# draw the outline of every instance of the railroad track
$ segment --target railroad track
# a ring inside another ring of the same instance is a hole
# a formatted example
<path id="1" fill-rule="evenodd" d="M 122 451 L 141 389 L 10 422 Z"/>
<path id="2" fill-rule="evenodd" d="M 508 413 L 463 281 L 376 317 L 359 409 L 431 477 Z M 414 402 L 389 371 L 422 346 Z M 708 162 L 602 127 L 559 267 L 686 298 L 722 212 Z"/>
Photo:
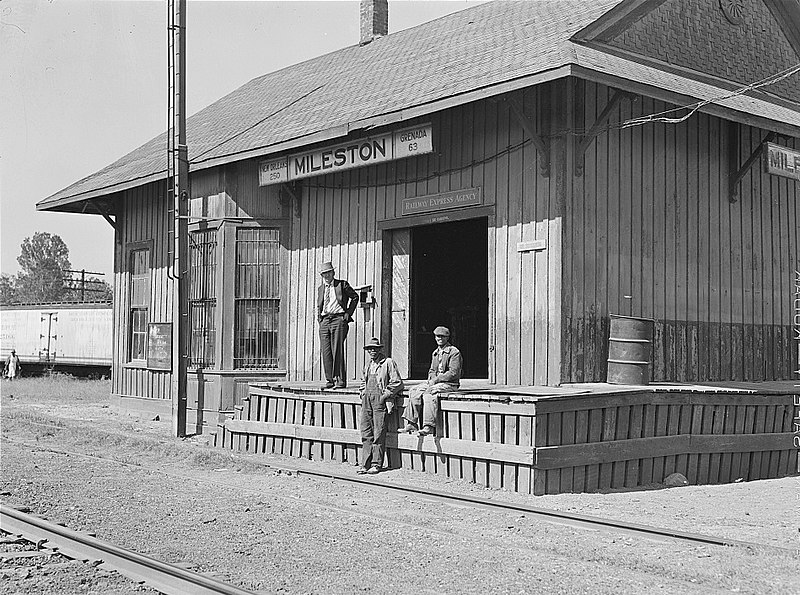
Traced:
<path id="1" fill-rule="evenodd" d="M 98 539 L 92 535 L 72 530 L 0 503 L 0 530 L 18 536 L 39 546 L 46 542 L 48 549 L 72 559 L 98 561 L 133 580 L 145 583 L 156 590 L 172 595 L 251 595 L 253 593 L 174 565 L 168 564 Z"/>
<path id="2" fill-rule="evenodd" d="M 267 464 L 262 464 L 266 468 L 297 475 L 384 490 L 398 494 L 419 497 L 449 505 L 453 505 L 512 512 L 521 512 L 534 518 L 559 525 L 588 530 L 608 532 L 635 537 L 641 537 L 661 541 L 676 541 L 691 544 L 749 548 L 786 553 L 797 554 L 797 549 L 683 531 L 570 512 L 565 512 L 519 503 L 507 502 L 471 495 L 439 491 L 400 484 L 377 478 L 343 474 L 330 471 L 322 471 L 306 465 L 283 466 Z M 109 458 L 66 451 L 53 451 L 79 456 L 119 463 L 121 462 Z"/>

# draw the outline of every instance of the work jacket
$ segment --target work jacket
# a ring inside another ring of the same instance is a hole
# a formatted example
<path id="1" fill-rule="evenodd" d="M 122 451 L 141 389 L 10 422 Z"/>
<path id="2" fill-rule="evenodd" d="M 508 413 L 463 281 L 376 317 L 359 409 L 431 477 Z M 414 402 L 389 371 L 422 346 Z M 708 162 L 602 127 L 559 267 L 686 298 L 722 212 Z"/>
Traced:
<path id="1" fill-rule="evenodd" d="M 396 363 L 390 358 L 385 356 L 378 363 L 371 360 L 365 366 L 360 387 L 360 392 L 362 396 L 366 388 L 367 378 L 371 372 L 375 374 L 378 385 L 383 394 L 381 399 L 384 403 L 398 394 L 403 390 L 404 386 Z"/>
<path id="2" fill-rule="evenodd" d="M 334 279 L 332 282 L 335 292 L 337 301 L 344 311 L 348 322 L 352 322 L 352 316 L 358 304 L 358 293 L 344 280 Z M 325 300 L 325 291 L 326 287 L 323 282 L 318 288 L 317 312 L 319 322 L 323 317 L 323 311 Z"/>
<path id="3" fill-rule="evenodd" d="M 453 389 L 459 387 L 462 371 L 462 359 L 459 349 L 452 345 L 448 345 L 440 349 L 438 347 L 433 351 L 431 365 L 429 371 L 428 378 L 429 384 L 433 384 L 444 383 L 452 385 Z"/>

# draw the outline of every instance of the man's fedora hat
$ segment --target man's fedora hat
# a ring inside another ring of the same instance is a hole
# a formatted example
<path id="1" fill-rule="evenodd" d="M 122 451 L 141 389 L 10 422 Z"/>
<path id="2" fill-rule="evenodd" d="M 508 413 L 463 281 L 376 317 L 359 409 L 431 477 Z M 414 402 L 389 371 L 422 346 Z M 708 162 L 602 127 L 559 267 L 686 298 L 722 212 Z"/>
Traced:
<path id="1" fill-rule="evenodd" d="M 319 272 L 322 274 L 330 271 L 334 271 L 334 266 L 333 268 L 332 262 L 327 262 L 323 263 L 321 268 Z"/>
<path id="2" fill-rule="evenodd" d="M 436 335 L 441 335 L 449 337 L 450 336 L 450 332 L 448 328 L 443 326 L 439 326 L 434 329 L 433 334 Z"/>
<path id="3" fill-rule="evenodd" d="M 375 348 L 380 349 L 384 347 L 378 338 L 373 337 L 366 345 L 365 343 L 364 350 Z"/>

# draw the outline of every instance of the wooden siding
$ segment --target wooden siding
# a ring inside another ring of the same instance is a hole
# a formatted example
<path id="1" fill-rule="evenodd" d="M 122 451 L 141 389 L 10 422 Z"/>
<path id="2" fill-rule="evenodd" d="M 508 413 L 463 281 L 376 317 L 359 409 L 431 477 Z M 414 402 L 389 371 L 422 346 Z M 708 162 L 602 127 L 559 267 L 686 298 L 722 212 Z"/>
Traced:
<path id="1" fill-rule="evenodd" d="M 112 378 L 112 394 L 124 397 L 128 396 L 171 401 L 171 372 L 147 370 L 143 365 L 128 363 L 130 285 L 129 254 L 131 247 L 148 247 L 150 251 L 150 297 L 148 322 L 171 322 L 173 318 L 173 306 L 172 301 L 173 281 L 167 276 L 172 256 L 169 243 L 171 222 L 168 210 L 167 186 L 165 182 L 148 184 L 125 192 L 117 216 L 117 234 L 115 248 L 114 314 L 115 324 Z"/>
<path id="2" fill-rule="evenodd" d="M 584 176 L 575 176 L 565 224 L 562 381 L 569 382 L 605 380 L 609 313 L 656 318 L 651 379 L 676 381 L 789 379 L 797 347 L 791 343 L 791 306 L 793 271 L 797 269 L 800 185 L 788 179 L 768 175 L 757 161 L 742 179 L 736 203 L 729 203 L 732 147 L 739 152 L 732 158 L 738 169 L 757 147 L 767 132 L 698 113 L 679 124 L 650 123 L 621 130 L 613 125 L 628 119 L 669 109 L 673 106 L 641 96 L 634 102 L 623 100 L 611 114 L 608 125 L 588 146 L 584 156 Z M 613 94 L 612 88 L 579 80 L 575 83 L 576 129 L 590 128 Z M 799 147 L 797 138 L 780 143 Z"/>
<path id="3" fill-rule="evenodd" d="M 504 100 L 476 102 L 433 115 L 434 153 L 308 180 L 302 186 L 301 217 L 293 217 L 290 273 L 288 357 L 290 381 L 321 379 L 318 332 L 314 314 L 319 264 L 331 260 L 340 276 L 354 285 L 372 284 L 378 304 L 368 317 L 359 308 L 347 342 L 347 366 L 350 382 L 358 380 L 364 361 L 363 342 L 375 335 L 388 342 L 392 318 L 390 293 L 391 283 L 384 283 L 383 274 L 391 275 L 391 250 L 383 250 L 384 237 L 391 241 L 393 231 L 382 232 L 377 222 L 399 218 L 402 199 L 481 186 L 485 205 L 494 206 L 496 215 L 489 217 L 489 279 L 469 279 L 469 283 L 487 282 L 490 296 L 489 367 L 491 380 L 509 384 L 551 384 L 559 381 L 561 206 L 565 189 L 563 178 L 543 177 L 539 165 L 540 156 Z M 559 106 L 563 90 L 559 85 L 545 85 L 514 94 L 535 127 L 546 131 L 550 121 L 541 114 L 554 102 Z M 518 243 L 546 239 L 545 251 L 518 251 Z M 554 142 L 553 152 L 563 156 L 564 146 Z"/>

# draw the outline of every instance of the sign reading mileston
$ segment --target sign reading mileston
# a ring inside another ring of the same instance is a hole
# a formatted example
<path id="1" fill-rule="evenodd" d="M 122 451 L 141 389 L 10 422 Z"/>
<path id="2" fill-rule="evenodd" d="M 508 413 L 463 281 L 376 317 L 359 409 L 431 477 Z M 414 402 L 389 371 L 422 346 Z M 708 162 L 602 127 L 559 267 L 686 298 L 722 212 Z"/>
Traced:
<path id="1" fill-rule="evenodd" d="M 392 132 L 378 136 L 350 141 L 349 143 L 307 151 L 272 160 L 261 162 L 259 168 L 259 185 L 263 186 L 287 182 L 299 179 L 326 174 L 432 152 L 432 124 L 426 123 L 415 127 Z"/>
<path id="2" fill-rule="evenodd" d="M 767 143 L 767 156 L 766 160 L 768 173 L 791 178 L 796 180 L 800 180 L 800 152 L 778 145 L 771 143 Z"/>

